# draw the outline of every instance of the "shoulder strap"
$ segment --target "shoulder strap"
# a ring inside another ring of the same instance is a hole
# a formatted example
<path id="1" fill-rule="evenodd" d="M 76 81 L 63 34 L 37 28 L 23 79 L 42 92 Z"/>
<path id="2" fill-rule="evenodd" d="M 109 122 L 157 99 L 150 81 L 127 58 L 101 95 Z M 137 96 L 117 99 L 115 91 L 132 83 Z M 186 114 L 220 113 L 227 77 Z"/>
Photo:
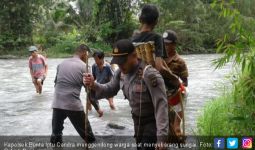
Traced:
<path id="1" fill-rule="evenodd" d="M 144 79 L 144 75 L 146 70 L 150 67 L 153 67 L 150 65 L 146 65 L 143 70 L 142 78 Z"/>

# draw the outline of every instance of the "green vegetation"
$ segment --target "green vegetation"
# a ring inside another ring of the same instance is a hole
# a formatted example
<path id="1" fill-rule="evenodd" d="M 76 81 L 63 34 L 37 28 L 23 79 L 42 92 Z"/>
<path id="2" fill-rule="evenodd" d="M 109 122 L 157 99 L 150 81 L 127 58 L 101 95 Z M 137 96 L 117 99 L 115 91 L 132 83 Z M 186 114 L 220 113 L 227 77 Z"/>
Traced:
<path id="1" fill-rule="evenodd" d="M 222 39 L 218 41 L 218 52 L 222 52 L 224 55 L 221 59 L 215 60 L 216 68 L 222 67 L 227 63 L 233 61 L 237 72 L 233 77 L 231 81 L 232 85 L 232 89 L 222 94 L 222 96 L 214 100 L 208 104 L 205 108 L 203 115 L 199 118 L 198 123 L 198 130 L 199 134 L 204 135 L 223 135 L 227 136 L 232 135 L 242 135 L 249 136 L 255 135 L 255 84 L 255 41 L 254 28 L 250 28 L 245 25 L 248 23 L 254 27 L 255 21 L 246 17 L 242 16 L 238 10 L 232 7 L 237 4 L 232 0 L 228 2 L 221 2 L 218 4 L 215 0 L 214 8 L 220 7 L 221 13 L 220 12 L 221 17 L 227 18 L 231 23 L 229 28 L 231 29 L 231 33 L 225 35 Z"/>
<path id="2" fill-rule="evenodd" d="M 221 11 L 220 6 L 214 9 L 210 6 L 213 5 L 213 0 L 129 0 L 36 0 L 2 0 L 0 3 L 0 55 L 11 54 L 27 54 L 19 51 L 26 51 L 27 47 L 32 44 L 37 45 L 41 45 L 45 49 L 49 57 L 56 57 L 69 55 L 71 49 L 79 43 L 84 43 L 88 44 L 93 48 L 100 49 L 104 51 L 110 51 L 114 42 L 122 38 L 130 38 L 134 30 L 139 28 L 139 23 L 138 18 L 140 8 L 146 3 L 152 3 L 158 6 L 160 13 L 159 23 L 156 27 L 155 31 L 161 34 L 168 29 L 172 29 L 176 31 L 179 37 L 179 45 L 178 49 L 180 53 L 188 54 L 191 53 L 215 53 L 217 44 L 217 40 L 223 38 L 224 34 L 232 34 L 229 28 L 231 23 L 229 18 L 219 18 Z M 254 21 L 255 11 L 254 6 L 255 0 L 236 0 L 231 6 L 239 12 L 241 16 L 245 18 L 243 25 L 250 29 L 255 27 L 249 21 Z"/>

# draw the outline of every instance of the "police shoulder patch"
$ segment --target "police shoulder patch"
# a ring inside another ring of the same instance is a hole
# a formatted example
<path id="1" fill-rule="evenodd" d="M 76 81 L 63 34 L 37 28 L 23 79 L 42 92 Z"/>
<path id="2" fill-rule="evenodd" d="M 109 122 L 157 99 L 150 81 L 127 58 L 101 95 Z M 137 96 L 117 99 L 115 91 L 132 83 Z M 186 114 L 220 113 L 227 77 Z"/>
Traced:
<path id="1" fill-rule="evenodd" d="M 153 87 L 157 87 L 158 85 L 157 75 L 155 74 L 150 74 L 148 77 L 148 79 L 150 83 L 151 86 Z"/>

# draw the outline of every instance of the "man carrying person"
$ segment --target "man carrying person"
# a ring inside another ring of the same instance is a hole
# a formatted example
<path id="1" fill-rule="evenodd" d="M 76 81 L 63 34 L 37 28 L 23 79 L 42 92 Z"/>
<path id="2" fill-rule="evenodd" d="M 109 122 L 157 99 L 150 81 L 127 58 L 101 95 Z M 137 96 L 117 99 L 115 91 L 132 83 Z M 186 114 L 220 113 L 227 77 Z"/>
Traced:
<path id="1" fill-rule="evenodd" d="M 117 94 L 120 89 L 122 90 L 125 97 L 129 102 L 131 109 L 132 117 L 134 122 L 135 136 L 136 141 L 138 145 L 137 148 L 140 149 L 150 149 L 154 150 L 156 143 L 161 144 L 167 142 L 168 130 L 168 109 L 165 85 L 162 77 L 157 70 L 150 65 L 146 65 L 143 61 L 139 60 L 136 53 L 134 45 L 127 39 L 117 41 L 114 47 L 112 55 L 113 57 L 111 64 L 118 64 L 119 68 L 115 73 L 113 79 L 109 82 L 105 84 L 100 84 L 96 82 L 91 74 L 84 74 L 84 79 L 85 85 L 90 86 L 91 90 L 91 98 L 94 99 L 108 98 L 113 96 Z M 164 149 L 163 147 L 159 147 L 159 149 Z"/>
<path id="2" fill-rule="evenodd" d="M 178 77 L 181 83 L 181 85 L 178 92 L 176 94 L 168 96 L 170 106 L 172 107 L 175 118 L 172 123 L 173 126 L 176 134 L 178 136 L 182 135 L 181 132 L 180 126 L 181 124 L 181 119 L 183 119 L 184 115 L 183 108 L 181 108 L 182 102 L 181 102 L 183 98 L 182 94 L 186 94 L 186 90 L 185 90 L 188 85 L 188 70 L 187 66 L 185 62 L 179 55 L 176 50 L 177 39 L 177 35 L 174 31 L 170 30 L 168 30 L 163 33 L 164 42 L 166 50 L 167 50 L 168 58 L 165 59 L 166 62 L 171 71 Z"/>
<path id="3" fill-rule="evenodd" d="M 68 59 L 59 64 L 57 68 L 57 72 L 55 80 L 55 86 L 54 99 L 52 105 L 53 111 L 52 124 L 52 128 L 51 143 L 55 144 L 59 142 L 60 144 L 62 141 L 62 132 L 64 128 L 63 123 L 64 125 L 64 120 L 68 117 L 78 133 L 86 142 L 90 143 L 95 141 L 95 138 L 88 120 L 86 120 L 87 124 L 86 125 L 87 131 L 85 131 L 85 115 L 83 106 L 80 99 L 81 88 L 84 86 L 83 81 L 83 74 L 86 70 L 86 65 L 85 63 L 88 56 L 89 47 L 83 44 L 77 47 L 73 58 Z M 93 101 L 92 100 L 92 104 L 95 108 L 101 117 L 103 112 L 99 109 L 98 104 Z"/>
<path id="4" fill-rule="evenodd" d="M 31 55 L 29 58 L 29 66 L 31 78 L 36 90 L 36 94 L 37 93 L 41 94 L 42 93 L 42 89 L 43 83 L 47 75 L 48 71 L 48 65 L 47 65 L 45 57 L 39 54 L 38 53 L 38 48 L 35 46 L 30 46 L 29 49 L 29 51 Z"/>

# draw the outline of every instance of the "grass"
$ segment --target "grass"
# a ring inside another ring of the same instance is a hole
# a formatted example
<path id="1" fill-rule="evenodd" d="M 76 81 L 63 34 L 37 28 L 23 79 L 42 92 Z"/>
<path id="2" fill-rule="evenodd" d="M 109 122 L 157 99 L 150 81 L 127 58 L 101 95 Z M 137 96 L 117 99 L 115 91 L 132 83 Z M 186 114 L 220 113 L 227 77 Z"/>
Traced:
<path id="1" fill-rule="evenodd" d="M 255 105 L 246 105 L 240 102 L 238 102 L 234 101 L 234 93 L 232 92 L 226 92 L 220 97 L 214 100 L 209 102 L 204 109 L 203 114 L 198 119 L 198 134 L 202 136 L 251 136 L 255 135 L 255 119 L 254 112 Z"/>

